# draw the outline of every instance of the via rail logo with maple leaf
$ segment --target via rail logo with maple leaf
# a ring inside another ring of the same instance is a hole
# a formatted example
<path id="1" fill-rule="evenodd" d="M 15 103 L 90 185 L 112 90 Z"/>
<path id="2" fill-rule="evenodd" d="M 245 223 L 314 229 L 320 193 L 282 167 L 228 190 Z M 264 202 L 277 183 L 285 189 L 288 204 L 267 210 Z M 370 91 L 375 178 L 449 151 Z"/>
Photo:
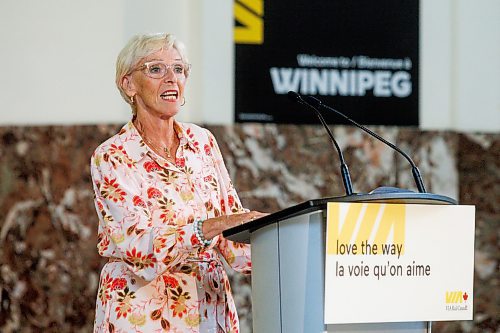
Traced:
<path id="1" fill-rule="evenodd" d="M 465 291 L 446 291 L 445 298 L 446 306 L 446 310 L 451 311 L 456 311 L 467 310 L 468 306 L 467 301 L 469 297 L 468 293 Z"/>

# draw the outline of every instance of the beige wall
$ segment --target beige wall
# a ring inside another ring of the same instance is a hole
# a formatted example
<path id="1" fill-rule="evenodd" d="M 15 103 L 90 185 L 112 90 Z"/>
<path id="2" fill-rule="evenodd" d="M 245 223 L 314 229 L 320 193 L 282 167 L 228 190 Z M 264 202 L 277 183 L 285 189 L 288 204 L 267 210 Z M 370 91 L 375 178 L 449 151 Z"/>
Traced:
<path id="1" fill-rule="evenodd" d="M 422 129 L 448 129 L 472 131 L 500 132 L 500 1 L 496 0 L 421 0 L 421 86 L 420 107 L 421 125 Z"/>
<path id="2" fill-rule="evenodd" d="M 4 65 L 0 85 L 0 96 L 4 108 L 0 114 L 0 125 L 122 123 L 129 119 L 129 107 L 122 101 L 114 86 L 114 62 L 117 54 L 128 38 L 135 33 L 161 31 L 173 32 L 187 44 L 193 68 L 187 92 L 187 102 L 180 120 L 217 124 L 229 124 L 233 122 L 233 68 L 234 60 L 232 38 L 232 0 L 186 1 L 161 0 L 137 1 L 132 0 L 82 1 L 47 0 L 42 1 L 22 0 L 1 0 L 0 5 L 0 40 L 2 47 L 0 62 Z M 496 0 L 445 0 L 439 1 L 421 0 L 421 124 L 423 129 L 449 129 L 500 132 L 500 2 Z"/>
<path id="3" fill-rule="evenodd" d="M 117 54 L 131 36 L 138 33 L 164 31 L 173 33 L 186 43 L 193 69 L 187 88 L 187 102 L 180 120 L 210 123 L 230 123 L 232 119 L 233 96 L 232 13 L 232 2 L 224 0 L 197 1 L 151 0 L 146 1 L 118 0 L 99 1 L 95 0 L 79 1 L 49 0 L 40 1 L 24 0 L 1 0 L 0 5 L 0 40 L 2 47 L 0 61 L 3 65 L 3 74 L 0 83 L 0 97 L 3 102 L 3 109 L 0 113 L 0 125 L 121 123 L 129 120 L 130 112 L 128 106 L 123 102 L 114 85 L 114 65 Z"/>

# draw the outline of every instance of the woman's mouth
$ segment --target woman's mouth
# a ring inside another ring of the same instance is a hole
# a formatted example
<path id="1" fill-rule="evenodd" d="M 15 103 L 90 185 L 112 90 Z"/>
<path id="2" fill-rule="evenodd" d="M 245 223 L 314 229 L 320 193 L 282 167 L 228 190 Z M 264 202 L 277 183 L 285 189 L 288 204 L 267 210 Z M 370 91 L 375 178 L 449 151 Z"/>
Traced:
<path id="1" fill-rule="evenodd" d="M 159 96 L 164 100 L 169 101 L 176 101 L 178 98 L 178 92 L 174 90 L 168 90 L 164 92 Z"/>

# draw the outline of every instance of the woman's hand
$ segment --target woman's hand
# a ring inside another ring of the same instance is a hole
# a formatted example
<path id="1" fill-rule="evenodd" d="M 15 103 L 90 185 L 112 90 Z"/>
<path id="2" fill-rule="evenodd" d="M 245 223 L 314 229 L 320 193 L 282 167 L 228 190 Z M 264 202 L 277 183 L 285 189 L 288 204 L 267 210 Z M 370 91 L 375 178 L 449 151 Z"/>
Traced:
<path id="1" fill-rule="evenodd" d="M 263 217 L 269 214 L 256 211 L 249 211 L 251 212 L 230 215 L 226 215 L 205 220 L 202 225 L 202 232 L 205 238 L 205 239 L 209 240 L 216 236 L 220 234 L 224 231 L 231 228 L 254 220 Z"/>

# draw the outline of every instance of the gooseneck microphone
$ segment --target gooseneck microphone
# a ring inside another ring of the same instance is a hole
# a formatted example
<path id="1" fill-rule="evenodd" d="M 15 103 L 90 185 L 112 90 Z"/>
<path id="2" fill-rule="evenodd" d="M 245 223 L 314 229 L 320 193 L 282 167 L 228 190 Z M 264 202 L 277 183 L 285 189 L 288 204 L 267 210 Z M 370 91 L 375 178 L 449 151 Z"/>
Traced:
<path id="1" fill-rule="evenodd" d="M 331 141 L 336 149 L 338 153 L 341 165 L 341 175 L 345 190 L 347 197 L 353 194 L 351 177 L 347 166 L 345 162 L 344 157 L 341 150 L 332 133 L 329 127 L 326 123 L 320 111 L 312 104 L 307 102 L 303 99 L 301 95 L 293 91 L 288 91 L 288 97 L 293 101 L 309 107 L 315 111 L 321 123 L 326 130 Z"/>
<path id="2" fill-rule="evenodd" d="M 302 100 L 307 104 L 311 104 L 311 107 L 318 108 L 324 108 L 328 110 L 332 111 L 357 127 L 361 129 L 370 135 L 381 141 L 399 153 L 408 161 L 412 168 L 412 174 L 417 187 L 420 193 L 427 193 L 419 170 L 411 158 L 403 151 L 398 147 L 380 136 L 366 127 L 359 124 L 341 112 L 324 104 L 318 99 L 314 97 L 310 96 L 304 96 Z"/>

